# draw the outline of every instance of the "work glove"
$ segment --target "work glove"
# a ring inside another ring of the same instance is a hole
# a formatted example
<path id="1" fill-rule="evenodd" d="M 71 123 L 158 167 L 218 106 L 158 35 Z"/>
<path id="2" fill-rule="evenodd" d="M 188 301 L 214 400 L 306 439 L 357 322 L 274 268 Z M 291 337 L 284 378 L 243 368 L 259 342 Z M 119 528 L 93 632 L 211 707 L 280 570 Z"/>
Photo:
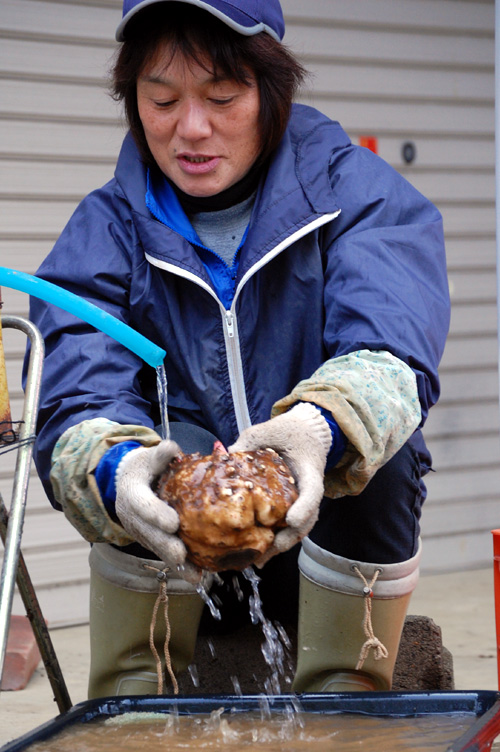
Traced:
<path id="1" fill-rule="evenodd" d="M 163 441 L 157 445 L 149 448 L 141 447 L 128 452 L 120 462 L 116 472 L 116 514 L 125 531 L 145 548 L 155 553 L 162 562 L 187 581 L 197 584 L 201 578 L 201 571 L 186 560 L 187 552 L 186 547 L 176 533 L 179 527 L 179 518 L 177 512 L 167 503 L 159 498 L 152 490 L 153 481 L 164 472 L 172 459 L 182 451 L 174 441 Z"/>
<path id="2" fill-rule="evenodd" d="M 277 533 L 272 545 L 265 554 L 257 560 L 256 565 L 260 568 L 273 556 L 290 548 L 309 533 L 317 520 L 321 501 L 324 494 L 324 474 L 327 457 L 332 440 L 331 430 L 318 408 L 309 403 L 300 403 L 287 412 L 277 417 L 244 430 L 234 445 L 229 448 L 230 452 L 255 450 L 269 447 L 275 450 L 287 464 L 296 481 L 299 494 L 297 499 L 290 508 L 286 516 L 287 527 Z"/>

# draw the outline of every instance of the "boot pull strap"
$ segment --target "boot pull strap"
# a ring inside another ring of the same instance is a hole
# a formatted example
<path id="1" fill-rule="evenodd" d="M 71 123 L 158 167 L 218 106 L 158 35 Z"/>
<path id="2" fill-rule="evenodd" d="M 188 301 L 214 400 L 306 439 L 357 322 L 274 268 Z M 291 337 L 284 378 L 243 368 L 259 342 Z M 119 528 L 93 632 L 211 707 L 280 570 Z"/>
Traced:
<path id="1" fill-rule="evenodd" d="M 363 629 L 367 639 L 361 648 L 356 670 L 361 670 L 370 650 L 374 649 L 374 656 L 375 660 L 387 658 L 389 654 L 387 649 L 379 639 L 374 634 L 371 616 L 373 592 L 373 587 L 378 577 L 382 570 L 377 568 L 370 583 L 366 579 L 358 567 L 355 564 L 352 568 L 364 583 L 363 593 L 364 601 L 364 608 Z"/>
<path id="2" fill-rule="evenodd" d="M 167 567 L 161 570 L 151 565 L 144 564 L 144 568 L 155 571 L 159 584 L 159 591 L 154 605 L 150 627 L 149 645 L 155 659 L 158 679 L 157 695 L 163 695 L 163 673 L 160 658 L 154 642 L 154 632 L 156 625 L 158 610 L 161 602 L 163 604 L 166 629 L 164 647 L 165 665 L 171 679 L 175 696 L 179 693 L 179 687 L 173 670 L 169 648 L 169 644 L 171 635 L 171 628 L 169 619 L 168 608 L 167 575 L 169 568 Z"/>

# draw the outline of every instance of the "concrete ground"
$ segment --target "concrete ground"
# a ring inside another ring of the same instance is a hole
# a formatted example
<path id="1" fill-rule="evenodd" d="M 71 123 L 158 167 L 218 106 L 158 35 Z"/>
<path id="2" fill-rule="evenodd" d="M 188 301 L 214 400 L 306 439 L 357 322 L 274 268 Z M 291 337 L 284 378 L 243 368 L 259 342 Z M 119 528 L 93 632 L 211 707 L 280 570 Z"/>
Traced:
<path id="1" fill-rule="evenodd" d="M 497 657 L 493 579 L 493 568 L 452 574 L 422 576 L 412 599 L 410 614 L 430 616 L 441 628 L 444 646 L 452 653 L 454 666 L 455 690 L 498 690 Z M 44 668 L 41 663 L 24 690 L 0 693 L 0 745 L 33 729 L 56 716 L 58 712 Z M 73 705 L 86 700 L 87 675 L 89 660 L 88 625 L 52 630 L 51 635 Z"/>

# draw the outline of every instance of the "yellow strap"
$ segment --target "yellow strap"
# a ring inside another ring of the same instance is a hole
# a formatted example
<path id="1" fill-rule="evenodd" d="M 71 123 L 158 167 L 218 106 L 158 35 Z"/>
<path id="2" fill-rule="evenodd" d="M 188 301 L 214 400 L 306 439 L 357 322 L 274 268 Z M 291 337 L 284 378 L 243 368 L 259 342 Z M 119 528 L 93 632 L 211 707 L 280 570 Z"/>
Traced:
<path id="1" fill-rule="evenodd" d="M 4 443 L 2 440 L 2 435 L 6 432 L 10 433 L 12 428 L 11 423 L 11 414 L 8 390 L 4 351 L 2 334 L 1 317 L 0 318 L 0 444 Z M 0 292 L 0 309 L 1 307 L 1 290 Z"/>

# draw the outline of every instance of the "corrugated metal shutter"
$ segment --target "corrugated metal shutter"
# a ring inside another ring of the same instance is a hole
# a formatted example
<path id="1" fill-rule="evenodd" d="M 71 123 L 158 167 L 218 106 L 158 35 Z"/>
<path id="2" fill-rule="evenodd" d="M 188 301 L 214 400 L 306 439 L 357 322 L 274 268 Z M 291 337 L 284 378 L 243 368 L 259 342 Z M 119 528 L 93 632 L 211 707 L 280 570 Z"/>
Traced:
<path id="1" fill-rule="evenodd" d="M 442 401 L 432 412 L 426 430 L 437 472 L 428 479 L 429 496 L 424 516 L 424 570 L 450 570 L 490 563 L 490 529 L 500 524 L 497 490 L 500 484 L 498 432 L 494 182 L 494 3 L 462 0 L 360 0 L 355 4 L 337 0 L 282 0 L 287 22 L 286 42 L 299 53 L 314 76 L 301 100 L 313 103 L 344 126 L 355 142 L 362 136 L 376 136 L 379 153 L 439 206 L 444 215 L 453 306 L 452 328 L 441 370 L 443 389 Z M 0 0 L 0 263 L 32 273 L 49 250 L 80 198 L 111 177 L 123 132 L 117 107 L 106 94 L 104 76 L 114 49 L 113 33 L 121 12 L 120 0 Z M 47 618 L 53 625 L 86 619 L 87 546 L 61 516 L 51 511 L 34 474 L 31 486 L 23 549 Z M 22 397 L 19 374 L 24 342 L 18 333 L 4 332 L 13 413 L 19 414 Z M 9 499 L 14 457 L 3 454 L 0 467 L 0 492 Z M 26 315 L 26 296 L 4 288 L 5 311 Z M 402 158 L 402 146 L 409 141 L 416 147 L 416 160 L 407 166 Z"/>

